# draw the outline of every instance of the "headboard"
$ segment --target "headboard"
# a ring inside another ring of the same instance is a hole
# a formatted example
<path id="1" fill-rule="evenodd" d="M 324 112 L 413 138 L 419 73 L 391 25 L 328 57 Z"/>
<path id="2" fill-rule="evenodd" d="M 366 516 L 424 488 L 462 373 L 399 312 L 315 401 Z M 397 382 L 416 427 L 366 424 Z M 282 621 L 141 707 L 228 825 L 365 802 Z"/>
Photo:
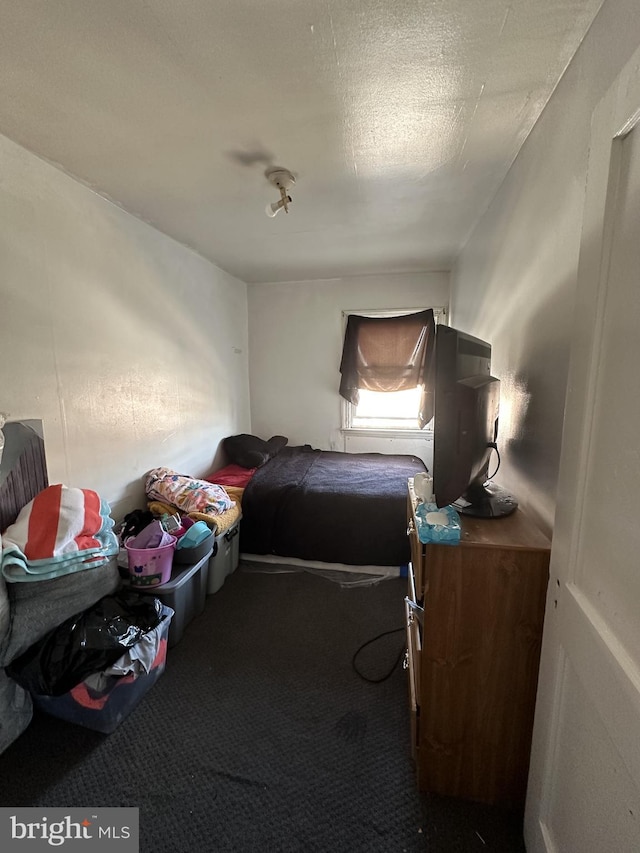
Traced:
<path id="1" fill-rule="evenodd" d="M 42 427 L 42 422 L 37 420 L 27 420 L 20 422 L 9 422 L 4 425 L 5 446 L 0 465 L 0 533 L 14 522 L 20 510 L 41 491 L 48 486 L 48 479 Z"/>

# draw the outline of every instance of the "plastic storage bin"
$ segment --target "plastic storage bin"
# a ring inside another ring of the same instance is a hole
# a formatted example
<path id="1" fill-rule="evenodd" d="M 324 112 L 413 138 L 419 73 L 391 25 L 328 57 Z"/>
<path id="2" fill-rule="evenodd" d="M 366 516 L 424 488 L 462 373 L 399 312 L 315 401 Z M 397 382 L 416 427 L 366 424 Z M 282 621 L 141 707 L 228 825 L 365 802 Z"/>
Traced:
<path id="1" fill-rule="evenodd" d="M 168 644 L 169 648 L 177 644 L 183 635 L 184 630 L 191 620 L 202 613 L 206 602 L 207 587 L 211 550 L 196 563 L 190 566 L 174 565 L 171 580 L 167 583 L 152 588 L 138 587 L 130 587 L 139 593 L 159 598 L 163 604 L 171 608 L 174 614 L 169 631 Z"/>
<path id="2" fill-rule="evenodd" d="M 127 717 L 158 679 L 165 669 L 168 640 L 173 613 L 171 609 L 164 607 L 162 620 L 152 632 L 156 641 L 156 656 L 148 673 L 121 676 L 113 675 L 105 676 L 105 687 L 98 691 L 91 687 L 87 681 L 83 681 L 68 692 L 60 696 L 32 695 L 34 705 L 47 714 L 84 727 L 107 734 L 114 731 L 123 719 Z"/>
<path id="3" fill-rule="evenodd" d="M 213 532 L 209 530 L 209 534 L 198 545 L 191 547 L 176 548 L 173 559 L 174 567 L 176 564 L 187 565 L 192 565 L 200 560 L 205 556 L 210 554 L 214 547 L 214 541 Z"/>
<path id="4" fill-rule="evenodd" d="M 222 586 L 227 576 L 237 569 L 239 561 L 239 541 L 240 519 L 226 531 L 215 537 L 215 547 L 210 561 L 209 576 L 207 591 L 209 595 L 216 593 Z"/>

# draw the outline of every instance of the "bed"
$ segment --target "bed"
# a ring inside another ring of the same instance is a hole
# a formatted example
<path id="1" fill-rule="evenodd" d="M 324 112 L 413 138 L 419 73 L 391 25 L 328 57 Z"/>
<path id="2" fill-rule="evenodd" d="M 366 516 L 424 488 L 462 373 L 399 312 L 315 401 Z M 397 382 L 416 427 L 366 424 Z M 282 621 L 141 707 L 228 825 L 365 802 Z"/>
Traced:
<path id="1" fill-rule="evenodd" d="M 242 498 L 242 521 L 240 529 L 240 550 L 245 556 L 271 555 L 308 561 L 359 566 L 401 566 L 408 563 L 410 556 L 406 527 L 407 480 L 419 471 L 426 471 L 424 463 L 416 456 L 373 453 L 359 454 L 318 450 L 305 445 L 282 448 L 255 471 L 246 485 Z"/>

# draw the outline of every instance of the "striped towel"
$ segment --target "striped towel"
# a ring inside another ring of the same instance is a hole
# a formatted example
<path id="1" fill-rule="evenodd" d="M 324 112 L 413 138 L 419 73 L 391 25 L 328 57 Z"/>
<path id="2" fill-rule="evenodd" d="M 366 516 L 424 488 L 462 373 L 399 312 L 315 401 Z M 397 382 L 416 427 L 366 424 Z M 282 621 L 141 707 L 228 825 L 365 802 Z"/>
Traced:
<path id="1" fill-rule="evenodd" d="M 101 565 L 119 550 L 117 538 L 112 530 L 114 523 L 110 516 L 110 506 L 93 490 L 72 488 L 59 484 L 47 487 L 21 510 L 15 522 L 3 534 L 2 559 L 2 573 L 7 581 L 43 580 Z"/>

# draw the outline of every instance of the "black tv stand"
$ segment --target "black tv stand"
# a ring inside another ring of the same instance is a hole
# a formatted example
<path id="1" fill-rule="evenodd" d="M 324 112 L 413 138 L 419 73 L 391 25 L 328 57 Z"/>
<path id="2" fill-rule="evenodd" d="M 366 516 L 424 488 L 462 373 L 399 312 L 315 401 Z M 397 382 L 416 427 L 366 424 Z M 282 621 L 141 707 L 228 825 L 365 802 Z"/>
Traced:
<path id="1" fill-rule="evenodd" d="M 452 505 L 460 514 L 480 518 L 498 518 L 508 516 L 517 509 L 518 503 L 514 496 L 497 484 L 487 481 L 483 486 L 471 486 L 459 500 Z"/>

